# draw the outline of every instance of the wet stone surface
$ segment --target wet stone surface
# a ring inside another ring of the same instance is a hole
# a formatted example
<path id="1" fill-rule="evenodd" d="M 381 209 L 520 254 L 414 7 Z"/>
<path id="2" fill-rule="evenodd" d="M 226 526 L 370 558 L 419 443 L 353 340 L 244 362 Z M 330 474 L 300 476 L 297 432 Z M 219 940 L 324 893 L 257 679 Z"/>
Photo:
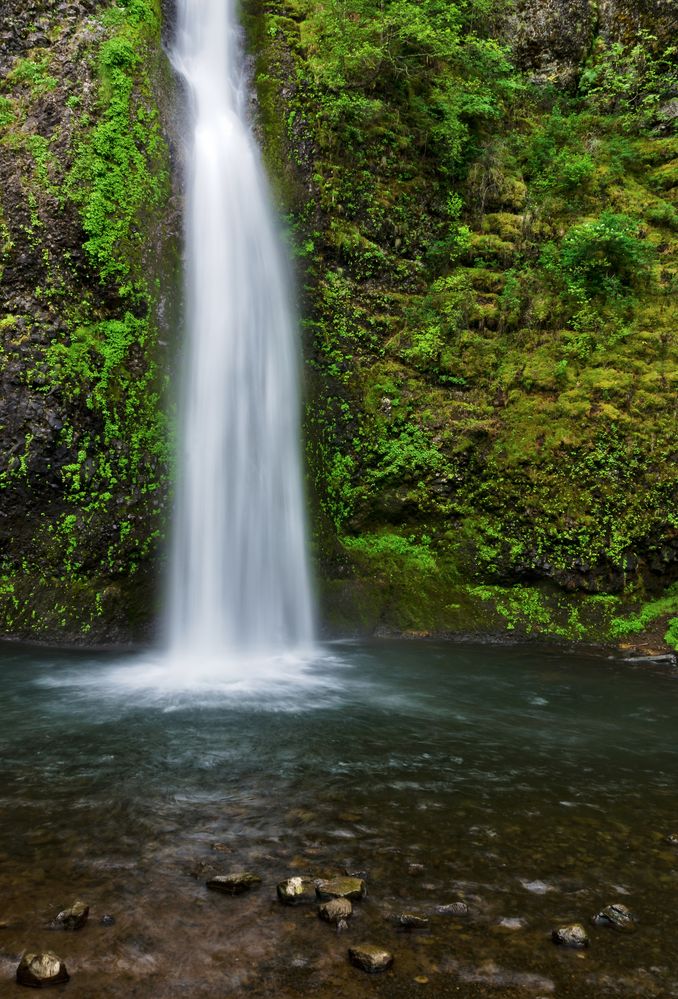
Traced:
<path id="1" fill-rule="evenodd" d="M 66 966 L 58 956 L 50 951 L 37 953 L 33 952 L 26 952 L 22 957 L 16 971 L 16 982 L 20 985 L 33 988 L 44 988 L 64 984 L 69 981 L 69 975 Z"/>
<path id="2" fill-rule="evenodd" d="M 278 899 L 284 904 L 293 906 L 308 903 L 313 903 L 316 899 L 316 885 L 314 880 L 308 878 L 298 877 L 293 877 L 280 882 L 277 886 L 276 891 Z"/>
<path id="3" fill-rule="evenodd" d="M 322 900 L 328 900 L 338 898 L 344 898 L 353 901 L 359 901 L 366 896 L 366 883 L 361 879 L 348 877 L 344 876 L 320 881 L 316 886 L 317 897 Z"/>
<path id="4" fill-rule="evenodd" d="M 393 963 L 393 955 L 385 949 L 369 944 L 363 944 L 349 948 L 349 959 L 353 965 L 370 974 L 374 974 L 381 973 L 389 969 Z"/>
<path id="5" fill-rule="evenodd" d="M 637 921 L 635 916 L 628 906 L 622 903 L 615 903 L 607 906 L 593 917 L 592 922 L 598 926 L 606 926 L 621 932 L 629 932 L 636 929 Z"/>
<path id="6" fill-rule="evenodd" d="M 345 898 L 337 898 L 321 904 L 318 908 L 318 914 L 321 919 L 326 922 L 337 925 L 344 923 L 352 916 L 353 910 L 352 902 Z"/>
<path id="7" fill-rule="evenodd" d="M 255 888 L 259 887 L 262 881 L 261 877 L 250 872 L 236 872 L 225 875 L 218 875 L 209 879 L 206 883 L 206 887 L 210 890 L 233 896 L 240 895 L 248 892 Z"/>
<path id="8" fill-rule="evenodd" d="M 589 940 L 588 935 L 583 925 L 578 923 L 561 926 L 552 931 L 552 939 L 555 944 L 568 948 L 575 949 L 583 949 L 589 946 Z"/>
<path id="9" fill-rule="evenodd" d="M 81 929 L 87 921 L 89 914 L 89 906 L 80 901 L 74 901 L 70 907 L 58 913 L 51 925 L 51 929 L 62 929 L 68 931 L 73 931 Z"/>

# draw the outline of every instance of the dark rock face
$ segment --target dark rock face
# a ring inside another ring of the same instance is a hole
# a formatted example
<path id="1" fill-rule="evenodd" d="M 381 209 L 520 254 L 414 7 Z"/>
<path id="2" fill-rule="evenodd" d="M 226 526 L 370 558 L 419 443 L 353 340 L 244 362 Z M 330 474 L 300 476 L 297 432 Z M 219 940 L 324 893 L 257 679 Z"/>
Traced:
<path id="1" fill-rule="evenodd" d="M 93 137 L 104 114 L 107 89 L 102 79 L 101 51 L 121 28 L 107 26 L 102 16 L 109 5 L 101 0 L 78 0 L 67 4 L 33 0 L 21 5 L 0 0 L 0 361 L 0 558 L 6 583 L 0 596 L 0 633 L 80 642 L 129 640 L 145 633 L 153 614 L 150 565 L 164 520 L 165 465 L 162 455 L 162 369 L 173 279 L 166 265 L 178 244 L 177 215 L 162 192 L 166 175 L 167 143 L 138 135 L 136 142 L 146 165 L 121 176 L 106 211 L 121 219 L 146 182 L 156 186 L 157 204 L 131 210 L 130 223 L 101 255 L 94 251 L 85 215 L 95 182 Z M 158 120 L 151 90 L 172 92 L 165 73 L 158 27 L 149 23 L 136 41 L 141 57 L 130 69 L 134 88 L 128 111 L 131 131 L 138 110 Z M 161 274 L 165 278 L 162 296 L 151 287 Z M 155 50 L 144 46 L 154 31 L 159 38 Z M 146 383 L 145 402 L 134 387 Z"/>
<path id="2" fill-rule="evenodd" d="M 340 877 L 319 882 L 316 889 L 318 897 L 323 900 L 328 900 L 338 898 L 343 898 L 355 901 L 361 900 L 366 894 L 366 884 L 361 878 Z"/>
<path id="3" fill-rule="evenodd" d="M 519 0 L 506 22 L 503 33 L 512 46 L 518 65 L 527 71 L 534 81 L 541 84 L 549 83 L 570 89 L 576 86 L 583 65 L 592 48 L 596 35 L 607 43 L 618 42 L 629 45 L 636 43 L 640 33 L 644 31 L 655 37 L 659 46 L 668 44 L 678 28 L 678 17 L 673 0 L 634 0 L 633 4 L 620 0 L 603 0 L 600 4 L 587 0 Z"/>
<path id="4" fill-rule="evenodd" d="M 517 61 L 538 83 L 551 83 L 562 86 L 570 86 L 577 81 L 580 67 L 589 47 L 597 14 L 596 5 L 588 0 L 520 0 L 511 16 L 506 34 L 511 39 Z"/>
<path id="5" fill-rule="evenodd" d="M 57 955 L 49 951 L 40 953 L 26 952 L 22 957 L 16 972 L 16 980 L 19 985 L 35 988 L 42 988 L 67 983 L 70 977 L 65 965 Z"/>
<path id="6" fill-rule="evenodd" d="M 583 949 L 589 946 L 589 938 L 583 925 L 576 923 L 562 926 L 552 931 L 552 939 L 555 944 L 574 949 Z"/>
<path id="7" fill-rule="evenodd" d="M 352 964 L 364 971 L 371 974 L 383 972 L 387 970 L 393 963 L 393 956 L 389 952 L 382 948 L 367 944 L 349 948 L 349 957 Z"/>
<path id="8" fill-rule="evenodd" d="M 219 875 L 207 881 L 205 886 L 209 889 L 233 896 L 242 894 L 260 885 L 262 880 L 258 875 L 248 872 L 236 872 L 226 875 Z"/>
<path id="9" fill-rule="evenodd" d="M 76 900 L 70 907 L 60 912 L 55 918 L 52 924 L 52 928 L 73 931 L 81 929 L 87 921 L 89 914 L 89 906 L 82 902 Z"/>

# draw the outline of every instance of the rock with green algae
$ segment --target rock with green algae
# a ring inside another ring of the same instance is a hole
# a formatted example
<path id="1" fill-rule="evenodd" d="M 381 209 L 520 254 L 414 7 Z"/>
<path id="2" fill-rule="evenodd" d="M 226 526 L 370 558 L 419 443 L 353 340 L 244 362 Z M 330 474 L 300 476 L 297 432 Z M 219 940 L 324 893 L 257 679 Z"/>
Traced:
<path id="1" fill-rule="evenodd" d="M 66 909 L 58 913 L 51 925 L 52 929 L 63 929 L 69 931 L 75 931 L 81 929 L 87 921 L 89 914 L 89 906 L 82 901 L 76 900 Z"/>
<path id="2" fill-rule="evenodd" d="M 225 875 L 219 875 L 209 879 L 206 883 L 206 888 L 225 894 L 234 896 L 243 894 L 260 885 L 262 880 L 259 876 L 250 872 L 235 872 Z"/>
<path id="3" fill-rule="evenodd" d="M 369 944 L 364 944 L 349 948 L 349 959 L 353 965 L 370 974 L 380 973 L 386 971 L 393 963 L 393 955 L 383 948 Z"/>
<path id="4" fill-rule="evenodd" d="M 69 981 L 70 977 L 65 964 L 57 955 L 50 951 L 37 953 L 33 952 L 24 952 L 16 971 L 16 980 L 17 984 L 29 987 L 40 988 L 63 984 Z"/>
<path id="5" fill-rule="evenodd" d="M 313 879 L 296 876 L 287 879 L 281 882 L 277 886 L 277 897 L 283 904 L 290 905 L 298 905 L 307 902 L 313 902 L 316 897 L 316 885 Z"/>
<path id="6" fill-rule="evenodd" d="M 318 881 L 316 888 L 317 896 L 322 900 L 328 900 L 338 898 L 344 898 L 354 901 L 358 901 L 365 897 L 367 891 L 365 881 L 359 878 L 345 877 L 338 877 L 333 879 Z"/>

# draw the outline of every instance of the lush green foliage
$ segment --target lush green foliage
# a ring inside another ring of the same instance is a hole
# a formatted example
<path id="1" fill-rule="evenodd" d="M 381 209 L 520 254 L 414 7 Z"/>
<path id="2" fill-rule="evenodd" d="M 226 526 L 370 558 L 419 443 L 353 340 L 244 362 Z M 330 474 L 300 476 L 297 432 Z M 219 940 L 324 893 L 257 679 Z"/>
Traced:
<path id="1" fill-rule="evenodd" d="M 674 516 L 675 420 L 669 398 L 678 381 L 669 310 L 676 274 L 675 208 L 668 193 L 675 181 L 676 142 L 663 131 L 664 74 L 671 56 L 645 37 L 628 49 L 597 40 L 575 96 L 533 88 L 511 67 L 506 50 L 493 41 L 496 12 L 482 3 L 270 2 L 257 22 L 263 121 L 272 171 L 281 180 L 308 279 L 308 349 L 315 396 L 310 406 L 308 451 L 326 527 L 317 537 L 329 573 L 349 563 L 364 578 L 382 572 L 391 614 L 400 615 L 393 559 L 401 559 L 403 587 L 413 574 L 410 545 L 422 545 L 451 587 L 420 618 L 458 628 L 461 612 L 487 622 L 484 608 L 494 608 L 503 626 L 577 637 L 606 634 L 610 619 L 628 604 L 643 602 L 648 565 L 660 566 Z M 503 585 L 524 579 L 552 581 L 580 600 L 553 589 Z M 274 81 L 294 81 L 281 98 Z"/>

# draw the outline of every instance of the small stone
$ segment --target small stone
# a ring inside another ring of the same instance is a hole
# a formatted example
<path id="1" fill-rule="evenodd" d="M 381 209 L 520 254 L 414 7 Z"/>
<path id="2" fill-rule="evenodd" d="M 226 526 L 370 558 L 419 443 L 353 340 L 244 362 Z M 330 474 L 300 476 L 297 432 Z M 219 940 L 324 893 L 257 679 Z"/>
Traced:
<path id="1" fill-rule="evenodd" d="M 116 922 L 115 917 L 109 914 L 104 914 L 100 920 L 100 925 L 107 927 L 113 926 Z"/>
<path id="2" fill-rule="evenodd" d="M 366 881 L 368 880 L 369 876 L 367 870 L 357 870 L 345 868 L 344 873 L 347 877 L 360 879 Z"/>
<path id="3" fill-rule="evenodd" d="M 424 975 L 420 975 L 422 976 L 416 976 L 413 980 L 418 984 L 428 984 L 429 982 L 429 978 Z"/>
<path id="4" fill-rule="evenodd" d="M 58 929 L 63 929 L 69 931 L 75 931 L 81 929 L 87 921 L 89 913 L 89 906 L 81 901 L 76 900 L 70 907 L 58 913 L 58 914 L 51 924 L 51 928 Z"/>
<path id="5" fill-rule="evenodd" d="M 575 949 L 582 949 L 589 946 L 589 939 L 583 925 L 578 923 L 566 925 L 553 930 L 552 933 L 552 939 L 555 944 Z"/>
<path id="6" fill-rule="evenodd" d="M 316 892 L 318 897 L 323 900 L 327 900 L 335 898 L 343 898 L 356 901 L 364 898 L 367 892 L 364 879 L 349 877 L 338 877 L 333 879 L 318 881 L 316 887 Z"/>
<path id="7" fill-rule="evenodd" d="M 236 872 L 226 875 L 220 875 L 212 878 L 206 882 L 206 888 L 233 896 L 242 894 L 260 885 L 262 879 L 258 876 L 249 872 Z"/>
<path id="8" fill-rule="evenodd" d="M 318 909 L 318 914 L 320 918 L 329 923 L 338 925 L 351 917 L 353 910 L 352 904 L 347 898 L 339 897 L 331 900 L 320 905 Z"/>
<path id="9" fill-rule="evenodd" d="M 315 886 L 315 882 L 309 878 L 297 877 L 292 877 L 283 881 L 277 885 L 277 894 L 278 898 L 283 904 L 290 905 L 297 905 L 302 903 L 315 901 L 316 895 Z"/>
<path id="10" fill-rule="evenodd" d="M 19 985 L 36 988 L 43 988 L 68 982 L 70 977 L 64 964 L 59 957 L 52 952 L 37 953 L 33 952 L 26 952 L 22 957 L 16 971 L 16 980 Z"/>
<path id="11" fill-rule="evenodd" d="M 608 926 L 616 930 L 624 932 L 633 931 L 636 927 L 636 919 L 634 915 L 628 907 L 621 903 L 614 903 L 606 907 L 598 913 L 592 918 L 592 922 L 596 925 L 601 926 Z"/>
<path id="12" fill-rule="evenodd" d="M 423 875 L 425 869 L 423 864 L 419 863 L 409 863 L 407 869 L 408 874 L 411 876 L 419 876 Z"/>
<path id="13" fill-rule="evenodd" d="M 674 846 L 678 846 L 678 833 L 671 833 L 666 836 L 666 842 L 670 845 Z"/>
<path id="14" fill-rule="evenodd" d="M 453 903 L 437 906 L 435 911 L 438 915 L 453 916 L 465 916 L 469 914 L 469 908 L 466 902 L 458 901 Z"/>
<path id="15" fill-rule="evenodd" d="M 429 919 L 412 912 L 402 912 L 397 917 L 397 921 L 400 926 L 410 929 L 423 929 L 429 927 Z"/>
<path id="16" fill-rule="evenodd" d="M 349 948 L 349 957 L 352 964 L 364 971 L 371 974 L 383 972 L 387 970 L 393 963 L 393 956 L 387 951 L 382 948 L 371 945 L 362 945 Z"/>

